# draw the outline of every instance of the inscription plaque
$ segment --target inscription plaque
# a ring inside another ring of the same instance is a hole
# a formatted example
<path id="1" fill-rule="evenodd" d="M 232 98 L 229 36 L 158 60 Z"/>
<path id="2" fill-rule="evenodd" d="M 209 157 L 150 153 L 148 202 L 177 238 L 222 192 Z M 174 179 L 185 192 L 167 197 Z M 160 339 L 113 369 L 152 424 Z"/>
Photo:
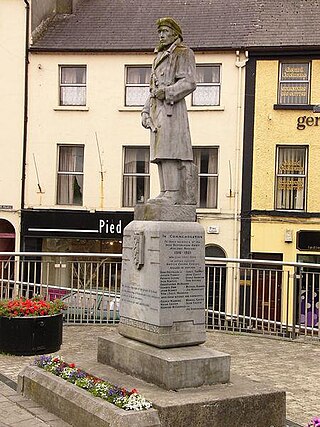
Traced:
<path id="1" fill-rule="evenodd" d="M 165 233 L 161 236 L 160 245 L 162 246 L 163 260 L 160 271 L 160 285 L 161 307 L 164 310 L 162 314 L 167 315 L 166 311 L 171 311 L 172 309 L 185 311 L 204 310 L 204 276 L 202 264 L 199 255 L 199 249 L 202 243 L 202 235 L 191 233 L 184 234 L 178 233 Z"/>

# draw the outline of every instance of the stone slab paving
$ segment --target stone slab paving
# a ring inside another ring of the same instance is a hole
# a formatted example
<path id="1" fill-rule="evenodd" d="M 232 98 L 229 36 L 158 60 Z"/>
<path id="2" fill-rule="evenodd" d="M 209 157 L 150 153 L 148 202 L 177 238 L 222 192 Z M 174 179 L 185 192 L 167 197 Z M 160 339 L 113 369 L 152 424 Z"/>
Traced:
<path id="1" fill-rule="evenodd" d="M 231 372 L 247 377 L 253 380 L 287 392 L 287 418 L 300 425 L 305 426 L 312 416 L 320 415 L 320 399 L 318 390 L 320 382 L 320 343 L 314 342 L 291 341 L 252 335 L 245 335 L 208 331 L 205 345 L 216 350 L 231 354 Z M 116 327 L 100 325 L 69 325 L 64 327 L 63 345 L 58 353 L 64 357 L 66 361 L 75 363 L 80 366 L 89 358 L 97 357 L 97 336 L 106 336 L 109 332 L 115 331 Z M 25 357 L 0 354 L 0 373 L 15 381 L 23 367 L 33 362 L 34 356 Z M 0 405 L 0 427 L 2 427 L 1 422 L 6 423 L 6 419 L 2 417 L 3 411 Z M 61 427 L 67 424 L 57 424 L 53 427 Z M 3 397 L 0 388 L 0 397 Z M 30 427 L 37 426 L 31 423 Z"/>

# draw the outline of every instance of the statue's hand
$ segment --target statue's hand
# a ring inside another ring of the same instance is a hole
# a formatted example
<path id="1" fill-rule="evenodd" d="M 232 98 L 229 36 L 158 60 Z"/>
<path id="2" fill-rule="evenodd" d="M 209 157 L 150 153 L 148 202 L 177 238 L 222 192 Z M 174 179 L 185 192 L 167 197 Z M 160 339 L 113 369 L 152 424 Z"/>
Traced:
<path id="1" fill-rule="evenodd" d="M 143 112 L 141 116 L 141 118 L 142 126 L 147 129 L 149 129 L 153 132 L 157 132 L 157 130 L 152 121 L 148 113 L 144 112 Z"/>
<path id="2" fill-rule="evenodd" d="M 161 101 L 165 99 L 165 90 L 163 89 L 157 89 L 155 92 L 155 97 L 160 100 L 161 100 Z"/>
<path id="3" fill-rule="evenodd" d="M 143 112 L 141 116 L 141 122 L 143 127 L 148 129 L 149 127 L 150 129 L 150 117 L 148 113 L 144 112 Z"/>

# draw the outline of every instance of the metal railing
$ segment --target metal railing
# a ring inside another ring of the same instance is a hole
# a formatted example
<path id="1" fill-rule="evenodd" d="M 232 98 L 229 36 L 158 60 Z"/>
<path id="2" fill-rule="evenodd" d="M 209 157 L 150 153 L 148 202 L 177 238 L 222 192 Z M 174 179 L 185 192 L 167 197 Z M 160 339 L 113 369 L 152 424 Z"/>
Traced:
<path id="1" fill-rule="evenodd" d="M 226 331 L 267 334 L 294 339 L 301 336 L 320 339 L 319 318 L 320 264 L 288 263 L 276 261 L 206 258 L 205 271 L 206 288 L 205 309 L 206 328 Z M 56 253 L 24 252 L 8 253 L 0 252 L 0 299 L 18 296 L 29 297 L 40 295 L 48 299 L 61 298 L 67 305 L 64 315 L 65 322 L 82 324 L 91 323 L 117 323 L 119 319 L 119 309 L 121 270 L 121 255 L 116 254 L 86 253 Z"/>
<path id="2" fill-rule="evenodd" d="M 216 329 L 236 332 L 259 333 L 295 339 L 302 336 L 320 339 L 319 318 L 320 264 L 258 260 L 251 260 L 206 258 L 206 324 L 208 329 Z"/>

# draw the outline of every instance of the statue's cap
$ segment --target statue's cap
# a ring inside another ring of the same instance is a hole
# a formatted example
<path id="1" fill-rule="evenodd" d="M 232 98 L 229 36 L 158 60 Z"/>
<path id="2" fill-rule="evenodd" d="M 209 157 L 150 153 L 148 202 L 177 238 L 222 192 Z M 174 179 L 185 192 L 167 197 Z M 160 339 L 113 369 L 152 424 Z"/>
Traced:
<path id="1" fill-rule="evenodd" d="M 158 28 L 162 26 L 166 26 L 172 29 L 177 33 L 181 40 L 183 40 L 181 27 L 179 25 L 173 18 L 169 17 L 163 17 L 165 18 L 161 18 L 156 21 L 156 24 Z"/>

